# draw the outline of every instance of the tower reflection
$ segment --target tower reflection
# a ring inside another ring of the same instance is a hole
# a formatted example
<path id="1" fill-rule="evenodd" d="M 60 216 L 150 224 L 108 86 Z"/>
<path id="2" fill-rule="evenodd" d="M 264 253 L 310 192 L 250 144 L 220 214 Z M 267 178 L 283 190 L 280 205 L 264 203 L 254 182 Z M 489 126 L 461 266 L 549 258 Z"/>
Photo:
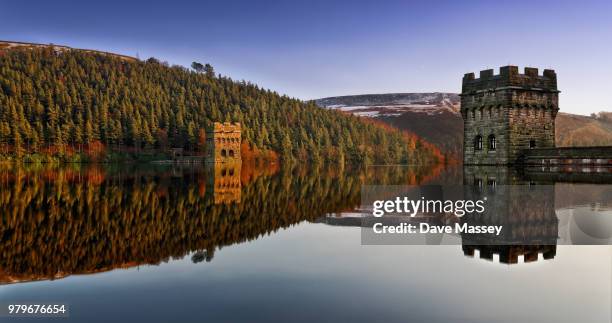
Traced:
<path id="1" fill-rule="evenodd" d="M 465 215 L 460 221 L 469 225 L 480 226 L 502 226 L 501 234 L 497 235 L 490 233 L 480 233 L 476 234 L 462 233 L 462 248 L 465 255 L 473 257 L 477 250 L 481 259 L 493 260 L 495 255 L 499 255 L 499 262 L 507 264 L 516 264 L 522 255 L 524 262 L 532 262 L 541 259 L 551 259 L 555 257 L 559 222 L 555 212 L 555 193 L 554 186 L 549 183 L 530 180 L 527 176 L 512 168 L 479 166 L 464 166 L 464 192 L 466 200 L 478 200 L 485 199 L 487 206 L 484 213 L 478 214 L 474 213 Z"/>
<path id="2" fill-rule="evenodd" d="M 206 163 L 208 175 L 207 183 L 208 191 L 212 193 L 214 204 L 221 204 L 240 203 L 241 197 L 241 162 L 236 162 L 234 163 Z"/>

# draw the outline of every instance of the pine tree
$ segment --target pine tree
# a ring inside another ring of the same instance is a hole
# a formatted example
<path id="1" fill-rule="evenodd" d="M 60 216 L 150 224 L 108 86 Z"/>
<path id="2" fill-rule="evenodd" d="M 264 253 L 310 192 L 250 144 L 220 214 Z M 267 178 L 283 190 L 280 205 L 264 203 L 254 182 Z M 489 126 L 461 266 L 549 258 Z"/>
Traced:
<path id="1" fill-rule="evenodd" d="M 305 102 L 263 89 L 251 83 L 217 75 L 210 64 L 193 65 L 194 71 L 181 67 L 170 67 L 153 58 L 143 61 L 131 61 L 112 56 L 74 50 L 58 53 L 48 49 L 11 49 L 0 56 L 0 141 L 7 155 L 10 145 L 18 146 L 20 151 L 37 152 L 41 146 L 56 148 L 49 150 L 63 152 L 67 145 L 91 144 L 100 140 L 109 147 L 131 146 L 137 149 L 165 149 L 170 146 L 203 151 L 205 143 L 205 129 L 215 122 L 229 121 L 242 123 L 244 146 L 262 152 L 273 151 L 279 153 L 284 160 L 307 159 L 312 162 L 383 163 L 395 163 L 407 160 L 434 161 L 443 156 L 435 147 L 419 139 L 356 117 L 317 107 L 314 102 Z"/>

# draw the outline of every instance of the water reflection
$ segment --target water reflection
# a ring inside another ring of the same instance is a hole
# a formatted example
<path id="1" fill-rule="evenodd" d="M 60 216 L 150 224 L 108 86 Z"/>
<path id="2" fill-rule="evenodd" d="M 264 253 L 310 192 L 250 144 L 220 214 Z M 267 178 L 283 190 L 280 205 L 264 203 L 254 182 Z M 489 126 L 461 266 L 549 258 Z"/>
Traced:
<path id="1" fill-rule="evenodd" d="M 74 274 L 89 274 L 147 264 L 157 264 L 190 255 L 192 263 L 210 262 L 221 247 L 252 240 L 304 221 L 340 226 L 361 226 L 361 189 L 364 184 L 405 185 L 427 184 L 419 193 L 429 199 L 443 198 L 443 192 L 431 185 L 467 184 L 474 189 L 465 192 L 473 199 L 486 194 L 496 206 L 496 212 L 478 217 L 466 216 L 460 219 L 443 214 L 419 220 L 438 225 L 461 221 L 479 225 L 504 225 L 502 236 L 463 234 L 459 237 L 464 255 L 490 260 L 497 254 L 501 263 L 515 264 L 521 256 L 525 262 L 555 258 L 557 244 L 608 244 L 612 236 L 612 212 L 609 207 L 612 200 L 612 188 L 600 178 L 572 176 L 572 180 L 583 179 L 582 183 L 561 182 L 561 174 L 547 176 L 540 170 L 533 175 L 512 169 L 484 167 L 372 167 L 365 169 L 294 168 L 289 170 L 268 166 L 222 164 L 212 167 L 168 165 L 61 167 L 3 165 L 0 169 L 0 209 L 2 213 L 0 232 L 0 283 L 55 279 Z M 444 235 L 428 235 L 424 244 L 443 244 Z M 529 190 L 517 189 L 509 184 L 527 186 Z M 585 178 L 597 184 L 584 183 Z"/>
<path id="2" fill-rule="evenodd" d="M 72 311 L 66 321 L 87 322 L 132 321 L 167 322 L 197 322 L 203 319 L 214 322 L 326 321 L 507 322 L 510 317 L 519 322 L 610 322 L 610 249 L 549 245 L 552 250 L 534 250 L 534 246 L 496 246 L 501 262 L 513 263 L 513 254 L 530 262 L 537 253 L 542 260 L 554 256 L 552 261 L 538 261 L 534 265 L 505 267 L 463 256 L 461 235 L 452 246 L 361 246 L 359 230 L 322 224 L 354 225 L 363 210 L 358 209 L 364 184 L 429 185 L 463 185 L 464 168 L 373 167 L 361 170 L 249 167 L 245 165 L 222 181 L 222 170 L 193 167 L 137 165 L 129 166 L 45 168 L 4 166 L 0 171 L 0 279 L 4 283 L 72 277 L 50 281 L 0 286 L 0 296 L 4 301 L 43 302 L 67 301 Z M 609 185 L 556 182 L 553 199 L 558 221 L 559 239 L 587 239 L 578 234 L 590 230 L 576 217 L 592 211 L 593 218 L 606 212 L 610 198 Z M 525 175 L 504 172 L 481 179 L 483 191 L 503 189 L 499 178 L 521 178 Z M 448 223 L 457 217 L 440 215 L 430 223 Z M 443 244 L 447 236 L 431 236 L 427 244 Z M 419 192 L 434 199 L 442 193 L 436 189 Z M 496 254 L 482 247 L 479 257 Z M 608 234 L 599 227 L 598 236 L 603 242 Z M 159 266 L 138 265 L 166 263 Z"/>
<path id="3" fill-rule="evenodd" d="M 327 214 L 338 214 L 355 208 L 359 203 L 361 185 L 368 181 L 390 184 L 418 184 L 438 175 L 440 168 L 420 168 L 392 167 L 367 170 L 336 170 L 324 168 L 305 169 L 295 168 L 290 170 L 267 166 L 217 164 L 212 167 L 168 165 L 89 167 L 72 166 L 59 168 L 40 166 L 23 167 L 5 164 L 0 172 L 0 209 L 2 213 L 2 225 L 0 229 L 0 283 L 63 278 L 68 275 L 94 273 L 144 264 L 156 264 L 183 257 L 193 251 L 192 262 L 212 261 L 216 250 L 224 246 L 251 240 L 303 221 L 314 221 Z"/>
<path id="4" fill-rule="evenodd" d="M 209 170 L 208 174 L 209 174 L 207 182 L 208 183 L 208 187 L 212 192 L 214 204 L 218 204 L 239 203 L 241 198 L 241 187 L 242 185 L 240 177 L 242 167 L 240 163 L 215 163 L 211 164 L 209 163 L 205 165 Z"/>
<path id="5" fill-rule="evenodd" d="M 523 257 L 524 262 L 532 262 L 541 259 L 550 259 L 555 258 L 558 229 L 558 219 L 555 212 L 554 197 L 554 186 L 548 185 L 539 185 L 513 168 L 493 167 L 465 166 L 464 171 L 464 182 L 466 199 L 478 200 L 487 197 L 487 208 L 483 214 L 469 214 L 462 218 L 460 222 L 472 225 L 489 225 L 502 226 L 501 235 L 487 234 L 474 234 L 462 233 L 462 247 L 464 255 L 474 257 L 477 250 L 479 258 L 493 261 L 496 254 L 500 262 L 506 264 L 515 264 L 519 262 L 519 257 Z"/>
<path id="6" fill-rule="evenodd" d="M 499 167 L 465 166 L 463 184 L 469 187 L 466 191 L 467 198 L 476 199 L 486 196 L 491 207 L 482 215 L 467 215 L 461 221 L 476 225 L 502 225 L 504 228 L 500 236 L 487 235 L 462 234 L 462 248 L 466 256 L 475 256 L 476 249 L 482 259 L 493 260 L 494 255 L 498 255 L 500 263 L 517 264 L 519 257 L 523 257 L 524 262 L 532 262 L 541 259 L 551 259 L 555 257 L 557 244 L 608 244 L 612 235 L 612 213 L 606 210 L 612 199 L 612 179 L 612 171 L 606 168 L 586 169 L 533 168 L 521 169 Z"/>
<path id="7" fill-rule="evenodd" d="M 445 174 L 457 174 L 456 169 L 447 169 L 438 177 L 430 180 L 420 186 L 369 186 L 365 188 L 360 212 L 353 214 L 344 214 L 340 217 L 328 216 L 319 221 L 336 226 L 361 226 L 361 243 L 368 245 L 420 245 L 461 244 L 464 255 L 489 260 L 499 259 L 502 264 L 519 264 L 521 257 L 524 262 L 553 259 L 556 255 L 557 245 L 596 244 L 609 244 L 612 240 L 612 211 L 609 207 L 612 198 L 612 182 L 609 173 L 599 169 L 591 172 L 586 176 L 571 169 L 564 173 L 560 170 L 552 171 L 545 169 L 521 169 L 501 167 L 467 166 L 462 168 L 460 179 Z M 423 199 L 429 201 L 487 200 L 484 213 L 468 213 L 461 218 L 450 213 L 418 213 L 414 218 L 398 213 L 388 213 L 382 218 L 372 216 L 372 202 L 383 200 L 393 200 L 399 196 L 414 200 Z M 431 227 L 450 227 L 456 230 L 457 226 L 500 228 L 500 232 L 433 232 L 409 234 L 377 234 L 373 228 L 378 223 L 387 226 L 400 227 L 406 223 L 420 229 L 424 223 Z"/>

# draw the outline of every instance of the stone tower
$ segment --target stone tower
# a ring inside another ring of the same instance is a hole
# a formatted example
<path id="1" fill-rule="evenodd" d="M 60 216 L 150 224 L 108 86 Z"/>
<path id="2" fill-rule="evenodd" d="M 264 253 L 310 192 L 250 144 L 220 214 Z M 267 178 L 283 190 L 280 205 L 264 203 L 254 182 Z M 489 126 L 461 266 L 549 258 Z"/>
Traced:
<path id="1" fill-rule="evenodd" d="M 544 70 L 543 75 L 538 75 L 538 68 L 525 68 L 524 73 L 520 75 L 517 66 L 505 66 L 500 68 L 500 74 L 495 76 L 492 69 L 481 71 L 479 79 L 472 73 L 464 74 L 461 97 L 461 112 L 464 123 L 464 165 L 505 165 L 517 163 L 524 150 L 536 148 L 547 148 L 555 146 L 555 120 L 558 109 L 558 95 L 556 73 L 552 70 Z"/>
<path id="2" fill-rule="evenodd" d="M 207 131 L 206 138 L 206 147 L 207 152 L 206 157 L 206 162 L 225 163 L 240 162 L 241 160 L 240 150 L 241 140 L 241 125 L 238 123 L 233 124 L 228 122 L 222 123 L 215 122 L 212 128 Z"/>

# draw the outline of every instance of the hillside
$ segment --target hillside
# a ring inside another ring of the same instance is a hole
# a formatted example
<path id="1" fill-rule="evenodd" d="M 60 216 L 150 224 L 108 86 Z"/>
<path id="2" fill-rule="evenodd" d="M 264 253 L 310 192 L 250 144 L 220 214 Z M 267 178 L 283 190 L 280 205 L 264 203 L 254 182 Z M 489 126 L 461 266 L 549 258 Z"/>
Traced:
<path id="1" fill-rule="evenodd" d="M 396 94 L 373 94 L 324 98 L 315 101 L 321 106 L 331 109 L 335 109 L 360 116 L 369 117 L 384 122 L 400 129 L 411 131 L 417 135 L 440 147 L 448 154 L 456 158 L 462 155 L 463 122 L 459 112 L 460 106 L 460 99 L 458 94 L 448 93 L 398 93 Z M 612 113 L 606 112 L 601 112 L 590 116 L 583 116 L 564 113 L 559 113 L 556 120 L 556 138 L 557 146 L 587 146 L 612 145 Z"/>
<path id="2" fill-rule="evenodd" d="M 333 97 L 325 98 L 316 100 L 317 105 L 328 108 L 340 110 L 346 112 L 350 112 L 354 115 L 372 117 L 398 116 L 405 112 L 419 112 L 429 114 L 437 114 L 446 111 L 453 113 L 458 112 L 460 100 L 459 95 L 452 93 L 436 93 L 405 93 L 373 94 Z"/>
<path id="3" fill-rule="evenodd" d="M 563 113 L 559 113 L 556 122 L 556 142 L 557 146 L 601 146 L 612 145 L 612 118 L 608 117 L 612 114 L 605 112 L 600 112 L 599 114 L 595 114 L 588 116 L 575 115 Z"/>
<path id="4" fill-rule="evenodd" d="M 305 102 L 284 96 L 244 81 L 237 82 L 228 77 L 217 76 L 210 66 L 205 72 L 196 72 L 180 66 L 169 66 L 153 58 L 144 61 L 104 52 L 72 49 L 68 47 L 15 45 L 5 47 L 0 52 L 0 151 L 6 157 L 41 155 L 76 161 L 94 158 L 110 150 L 127 151 L 137 155 L 153 151 L 164 153 L 170 147 L 182 147 L 196 155 L 204 150 L 206 128 L 216 121 L 240 122 L 243 126 L 242 157 L 257 156 L 271 158 L 278 154 L 282 159 L 317 162 L 360 163 L 423 163 L 438 160 L 440 155 L 436 147 L 412 135 L 340 112 L 320 108 L 313 102 Z"/>
<path id="5" fill-rule="evenodd" d="M 26 42 L 6 41 L 0 40 L 0 53 L 10 50 L 19 49 L 42 49 L 49 48 L 56 52 L 64 52 L 73 50 L 77 50 L 82 52 L 86 52 L 95 54 L 106 55 L 122 59 L 128 61 L 137 61 L 138 59 L 134 57 L 125 55 L 101 51 L 98 50 L 73 48 L 65 45 L 47 44 L 30 43 Z"/>
<path id="6" fill-rule="evenodd" d="M 459 159 L 462 153 L 462 138 L 463 124 L 459 113 L 460 103 L 460 98 L 458 94 L 450 93 L 409 93 L 375 94 L 323 98 L 316 101 L 320 106 L 378 120 L 391 125 L 397 128 L 410 131 L 439 147 L 450 156 Z"/>

